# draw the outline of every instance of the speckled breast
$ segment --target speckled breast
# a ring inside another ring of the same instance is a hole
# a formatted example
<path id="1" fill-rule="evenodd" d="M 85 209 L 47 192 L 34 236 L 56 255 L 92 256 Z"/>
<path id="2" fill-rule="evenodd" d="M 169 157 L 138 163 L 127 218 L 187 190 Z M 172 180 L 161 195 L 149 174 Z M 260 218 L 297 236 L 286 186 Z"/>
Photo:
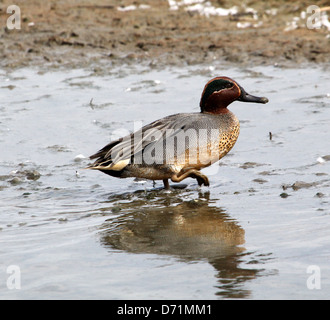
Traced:
<path id="1" fill-rule="evenodd" d="M 240 130 L 240 125 L 238 120 L 233 113 L 229 113 L 231 114 L 221 116 L 217 119 L 215 119 L 209 134 L 208 138 L 207 143 L 200 143 L 198 150 L 199 166 L 200 168 L 205 167 L 219 160 L 223 157 L 232 149 L 236 142 L 238 138 Z"/>
<path id="2" fill-rule="evenodd" d="M 232 149 L 236 142 L 238 138 L 240 130 L 240 125 L 238 121 L 237 120 L 237 124 L 233 125 L 230 130 L 221 134 L 220 136 L 218 148 L 219 155 L 219 159 L 223 157 L 225 155 Z"/>

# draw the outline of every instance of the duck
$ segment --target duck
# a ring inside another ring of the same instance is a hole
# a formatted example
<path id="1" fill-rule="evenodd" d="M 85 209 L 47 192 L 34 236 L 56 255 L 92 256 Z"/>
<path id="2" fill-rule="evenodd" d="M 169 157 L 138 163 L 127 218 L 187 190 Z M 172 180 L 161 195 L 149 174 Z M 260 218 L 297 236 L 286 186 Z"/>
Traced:
<path id="1" fill-rule="evenodd" d="M 170 189 L 169 179 L 176 184 L 187 178 L 195 178 L 199 186 L 210 186 L 208 177 L 201 172 L 201 170 L 217 162 L 231 150 L 237 141 L 240 131 L 239 119 L 227 107 L 234 101 L 266 104 L 269 100 L 265 97 L 260 97 L 249 94 L 234 80 L 225 76 L 218 76 L 210 80 L 205 84 L 200 101 L 200 112 L 184 113 L 173 114 L 157 120 L 128 135 L 107 144 L 89 158 L 95 161 L 86 168 L 100 171 L 115 178 L 137 178 L 153 180 L 162 180 L 165 189 Z"/>

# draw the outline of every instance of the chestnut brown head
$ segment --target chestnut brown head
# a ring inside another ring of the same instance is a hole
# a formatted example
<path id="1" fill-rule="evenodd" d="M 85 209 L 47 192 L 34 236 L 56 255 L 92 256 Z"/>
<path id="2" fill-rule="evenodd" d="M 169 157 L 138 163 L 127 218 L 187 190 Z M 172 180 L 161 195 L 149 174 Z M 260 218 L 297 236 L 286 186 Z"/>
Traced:
<path id="1" fill-rule="evenodd" d="M 259 97 L 248 94 L 237 82 L 230 78 L 226 77 L 217 77 L 210 80 L 205 86 L 201 98 L 200 104 L 201 112 L 212 113 L 218 114 L 219 113 L 228 113 L 227 106 L 236 100 L 246 102 L 250 102 L 261 103 L 265 104 L 269 100 L 265 97 Z"/>

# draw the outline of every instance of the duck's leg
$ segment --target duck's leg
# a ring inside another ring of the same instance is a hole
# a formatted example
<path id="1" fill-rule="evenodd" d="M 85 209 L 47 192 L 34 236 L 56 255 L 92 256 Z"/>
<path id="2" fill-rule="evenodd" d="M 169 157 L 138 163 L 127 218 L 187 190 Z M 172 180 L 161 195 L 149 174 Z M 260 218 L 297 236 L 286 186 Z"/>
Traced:
<path id="1" fill-rule="evenodd" d="M 169 184 L 168 179 L 163 179 L 164 187 L 166 189 L 170 189 L 170 188 Z"/>
<path id="2" fill-rule="evenodd" d="M 210 185 L 209 182 L 208 177 L 202 174 L 199 174 L 201 175 L 195 177 L 197 181 L 199 186 L 202 186 L 204 184 L 205 186 L 209 186 Z"/>
<path id="3" fill-rule="evenodd" d="M 180 182 L 185 179 L 189 177 L 197 179 L 197 181 L 199 185 L 200 186 L 204 184 L 205 186 L 209 186 L 209 182 L 208 177 L 202 174 L 199 170 L 194 169 L 190 169 L 182 173 L 177 174 L 172 176 L 171 179 L 174 182 Z"/>

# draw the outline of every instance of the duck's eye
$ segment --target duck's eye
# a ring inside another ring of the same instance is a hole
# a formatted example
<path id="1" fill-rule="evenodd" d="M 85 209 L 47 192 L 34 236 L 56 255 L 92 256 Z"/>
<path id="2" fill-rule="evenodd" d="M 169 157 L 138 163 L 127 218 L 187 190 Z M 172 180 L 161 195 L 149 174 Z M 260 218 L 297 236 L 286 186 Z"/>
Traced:
<path id="1" fill-rule="evenodd" d="M 233 83 L 228 82 L 225 86 L 225 88 L 232 88 L 233 87 Z"/>

